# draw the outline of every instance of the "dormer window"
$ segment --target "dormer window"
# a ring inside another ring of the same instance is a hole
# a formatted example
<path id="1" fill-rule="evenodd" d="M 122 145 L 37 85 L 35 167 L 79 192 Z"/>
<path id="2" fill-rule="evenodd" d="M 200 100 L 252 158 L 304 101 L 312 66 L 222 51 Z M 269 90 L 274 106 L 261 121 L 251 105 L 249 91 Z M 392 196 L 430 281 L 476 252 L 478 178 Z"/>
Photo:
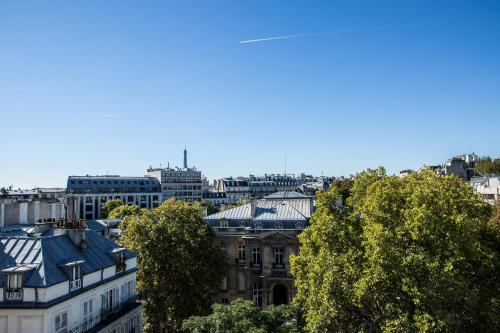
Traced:
<path id="1" fill-rule="evenodd" d="M 22 274 L 18 274 L 12 273 L 14 274 L 6 274 L 5 298 L 5 300 L 12 301 L 22 301 L 23 299 L 23 276 Z"/>
<path id="2" fill-rule="evenodd" d="M 228 221 L 224 219 L 223 219 L 219 221 L 220 225 L 220 231 L 225 231 L 228 226 Z"/>
<path id="3" fill-rule="evenodd" d="M 73 291 L 78 289 L 81 288 L 82 284 L 81 273 L 81 267 L 78 263 L 70 268 L 70 291 Z"/>
<path id="4" fill-rule="evenodd" d="M 126 265 L 124 253 L 125 248 L 116 248 L 112 250 L 112 255 L 114 255 L 116 271 L 116 273 L 120 273 L 125 271 L 126 269 Z"/>

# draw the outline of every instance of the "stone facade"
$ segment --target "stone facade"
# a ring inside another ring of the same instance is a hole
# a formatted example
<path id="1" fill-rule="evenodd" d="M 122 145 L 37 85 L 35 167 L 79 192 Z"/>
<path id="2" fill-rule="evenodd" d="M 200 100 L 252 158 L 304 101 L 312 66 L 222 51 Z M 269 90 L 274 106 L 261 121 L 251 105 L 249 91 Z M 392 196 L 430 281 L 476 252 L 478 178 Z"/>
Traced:
<path id="1" fill-rule="evenodd" d="M 279 192 L 256 201 L 205 217 L 205 219 L 216 232 L 217 239 L 226 254 L 228 261 L 228 269 L 227 276 L 223 278 L 218 295 L 214 298 L 214 302 L 228 303 L 237 298 L 253 300 L 255 304 L 264 308 L 272 304 L 289 304 L 296 293 L 290 269 L 290 256 L 298 252 L 299 244 L 297 236 L 304 229 L 313 210 L 311 198 L 296 192 Z"/>

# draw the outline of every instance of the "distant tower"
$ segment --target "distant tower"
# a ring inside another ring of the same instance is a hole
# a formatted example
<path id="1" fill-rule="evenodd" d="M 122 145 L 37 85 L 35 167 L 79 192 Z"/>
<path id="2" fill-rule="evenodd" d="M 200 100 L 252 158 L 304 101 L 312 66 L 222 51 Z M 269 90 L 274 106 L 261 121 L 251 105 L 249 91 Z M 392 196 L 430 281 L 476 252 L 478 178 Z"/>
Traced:
<path id="1" fill-rule="evenodd" d="M 187 159 L 187 150 L 185 146 L 184 153 L 184 168 L 186 169 L 188 168 Z"/>

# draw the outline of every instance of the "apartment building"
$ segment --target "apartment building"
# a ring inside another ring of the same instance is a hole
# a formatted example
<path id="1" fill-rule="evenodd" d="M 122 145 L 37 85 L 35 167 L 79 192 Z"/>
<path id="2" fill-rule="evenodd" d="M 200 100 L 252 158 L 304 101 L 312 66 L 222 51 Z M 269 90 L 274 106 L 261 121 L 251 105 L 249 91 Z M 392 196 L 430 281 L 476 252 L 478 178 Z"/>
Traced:
<path id="1" fill-rule="evenodd" d="M 0 332 L 51 333 L 83 333 L 87 332 L 114 333 L 137 333 L 142 331 L 141 304 L 136 301 L 136 255 L 126 249 L 86 228 L 84 221 L 68 221 L 60 220 L 57 222 L 39 223 L 29 226 L 11 226 L 0 229 L 0 240 L 3 250 L 0 254 L 0 281 L 3 291 L 0 295 Z"/>
<path id="2" fill-rule="evenodd" d="M 108 200 L 115 199 L 120 199 L 127 205 L 135 205 L 144 208 L 153 208 L 158 206 L 162 200 L 162 196 L 160 184 L 156 178 L 147 176 L 141 177 L 131 177 L 111 176 L 108 175 L 104 176 L 68 176 L 67 187 L 68 198 L 74 202 L 71 210 L 68 214 L 69 218 L 93 220 L 101 218 L 101 208 Z"/>

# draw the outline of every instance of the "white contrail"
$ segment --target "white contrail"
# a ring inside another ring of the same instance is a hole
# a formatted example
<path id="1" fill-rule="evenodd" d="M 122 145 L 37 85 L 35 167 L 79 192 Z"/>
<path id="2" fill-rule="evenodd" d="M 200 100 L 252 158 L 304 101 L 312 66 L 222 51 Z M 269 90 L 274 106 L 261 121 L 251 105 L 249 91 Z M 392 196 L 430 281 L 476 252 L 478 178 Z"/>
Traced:
<path id="1" fill-rule="evenodd" d="M 247 40 L 239 41 L 238 44 L 252 43 L 266 41 L 276 40 L 283 39 L 287 39 L 301 37 L 311 36 L 316 35 L 320 35 L 336 33 L 337 32 L 320 32 L 316 33 L 311 33 L 297 34 L 291 35 L 279 36 L 266 38 Z"/>

